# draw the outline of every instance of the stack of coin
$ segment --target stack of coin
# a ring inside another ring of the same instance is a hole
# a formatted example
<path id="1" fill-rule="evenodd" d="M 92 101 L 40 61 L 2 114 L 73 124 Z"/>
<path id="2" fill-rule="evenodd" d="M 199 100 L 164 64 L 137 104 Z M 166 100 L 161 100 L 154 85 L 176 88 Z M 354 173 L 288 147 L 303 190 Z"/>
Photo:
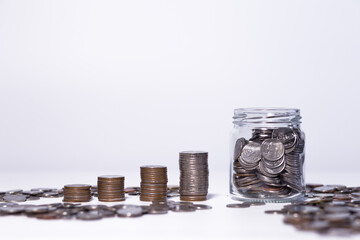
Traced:
<path id="1" fill-rule="evenodd" d="M 124 176 L 116 175 L 104 175 L 98 177 L 98 197 L 99 201 L 108 202 L 123 201 L 125 200 L 124 187 Z"/>
<path id="2" fill-rule="evenodd" d="M 64 189 L 64 197 L 63 201 L 66 202 L 87 202 L 91 200 L 91 190 L 90 192 L 91 185 L 85 184 L 68 184 L 70 185 L 65 185 L 63 191 Z"/>
<path id="3" fill-rule="evenodd" d="M 180 178 L 180 199 L 184 201 L 202 201 L 206 200 L 208 191 L 208 177 L 209 173 L 208 168 L 208 153 L 199 151 L 183 151 L 185 152 L 180 152 L 179 156 Z"/>
<path id="4" fill-rule="evenodd" d="M 151 165 L 148 165 L 140 167 L 141 172 L 140 201 L 166 201 L 167 195 L 167 169 L 165 166 Z"/>

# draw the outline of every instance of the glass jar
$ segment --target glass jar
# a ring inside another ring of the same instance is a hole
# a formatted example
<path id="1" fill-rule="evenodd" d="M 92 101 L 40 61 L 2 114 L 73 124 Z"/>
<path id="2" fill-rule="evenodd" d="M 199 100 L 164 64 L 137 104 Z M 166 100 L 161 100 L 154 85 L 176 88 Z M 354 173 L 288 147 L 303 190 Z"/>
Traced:
<path id="1" fill-rule="evenodd" d="M 234 127 L 231 134 L 231 143 L 230 147 L 231 153 L 230 176 L 230 194 L 233 199 L 244 201 L 281 202 L 288 202 L 303 197 L 305 193 L 304 172 L 303 173 L 304 160 L 305 134 L 300 130 L 301 118 L 299 109 L 271 108 L 240 108 L 234 110 L 234 115 L 233 119 Z"/>

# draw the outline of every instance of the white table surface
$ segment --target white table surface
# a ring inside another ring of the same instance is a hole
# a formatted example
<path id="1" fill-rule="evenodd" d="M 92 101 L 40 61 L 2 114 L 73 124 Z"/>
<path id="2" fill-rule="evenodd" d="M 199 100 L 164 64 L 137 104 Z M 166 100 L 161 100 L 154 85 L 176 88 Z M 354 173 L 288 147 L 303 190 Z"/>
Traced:
<path id="1" fill-rule="evenodd" d="M 226 204 L 236 202 L 230 199 L 228 192 L 228 173 L 223 172 L 219 173 L 213 172 L 210 177 L 209 200 L 200 203 L 211 205 L 214 209 L 185 213 L 170 212 L 165 215 L 147 215 L 137 218 L 110 218 L 97 221 L 55 220 L 40 220 L 18 216 L 12 216 L 0 217 L 1 239 L 77 239 L 81 238 L 92 239 L 225 239 L 324 239 L 337 239 L 339 236 L 321 236 L 315 233 L 297 231 L 293 226 L 283 224 L 283 216 L 265 214 L 263 210 L 272 209 L 281 209 L 283 204 L 270 204 L 242 209 L 236 209 L 226 208 Z M 104 173 L 88 172 L 84 173 L 64 172 L 22 172 L 14 172 L 0 173 L 0 190 L 6 190 L 18 188 L 28 189 L 36 187 L 56 187 L 61 188 L 64 184 L 73 183 L 86 183 L 95 184 L 97 176 Z M 338 173 L 332 172 L 315 172 L 309 174 L 307 181 L 331 184 L 339 183 L 354 186 L 359 184 L 357 172 Z M 122 173 L 126 178 L 125 186 L 139 186 L 139 177 L 137 172 Z M 145 202 L 140 202 L 138 196 L 131 196 L 121 203 L 134 204 L 149 204 Z M 28 202 L 24 204 L 36 204 L 58 202 L 62 200 L 57 198 Z M 169 174 L 169 184 L 178 184 L 178 173 Z M 360 234 L 350 238 L 352 239 L 360 239 Z M 96 204 L 99 202 L 95 199 L 88 204 Z M 171 200 L 179 201 L 177 197 Z"/>

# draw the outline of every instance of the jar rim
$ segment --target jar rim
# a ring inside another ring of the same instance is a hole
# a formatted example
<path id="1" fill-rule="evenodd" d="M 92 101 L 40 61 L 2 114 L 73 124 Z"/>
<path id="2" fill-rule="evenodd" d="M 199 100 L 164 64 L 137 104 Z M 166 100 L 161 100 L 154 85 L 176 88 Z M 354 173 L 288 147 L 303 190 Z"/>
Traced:
<path id="1" fill-rule="evenodd" d="M 273 107 L 252 107 L 250 108 L 238 108 L 234 109 L 234 114 L 247 113 L 265 113 L 263 112 L 270 113 L 300 113 L 300 109 L 296 108 L 291 108 Z"/>
<path id="2" fill-rule="evenodd" d="M 287 123 L 296 124 L 300 124 L 301 122 L 300 109 L 294 108 L 267 107 L 255 107 L 251 108 L 240 108 L 234 109 L 233 123 L 238 125 L 245 124 L 283 124 Z"/>

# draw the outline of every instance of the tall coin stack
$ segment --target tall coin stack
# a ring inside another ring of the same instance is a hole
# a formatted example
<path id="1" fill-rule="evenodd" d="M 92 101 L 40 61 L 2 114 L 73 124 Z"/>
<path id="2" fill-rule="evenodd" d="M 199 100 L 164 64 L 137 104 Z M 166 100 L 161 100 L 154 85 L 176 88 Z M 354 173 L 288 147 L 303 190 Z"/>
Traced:
<path id="1" fill-rule="evenodd" d="M 68 184 L 70 185 L 65 185 L 63 189 L 64 193 L 64 197 L 63 201 L 66 202 L 89 202 L 91 199 L 91 189 L 90 191 L 91 185 L 85 184 Z"/>
<path id="2" fill-rule="evenodd" d="M 180 200 L 187 201 L 202 201 L 206 200 L 208 191 L 208 178 L 209 174 L 208 167 L 208 153 L 200 151 L 183 151 L 185 152 L 180 152 L 179 156 L 180 178 Z"/>
<path id="3" fill-rule="evenodd" d="M 108 202 L 123 201 L 125 200 L 124 185 L 124 176 L 118 175 L 104 175 L 98 177 L 98 197 L 99 201 Z"/>
<path id="4" fill-rule="evenodd" d="M 141 177 L 140 192 L 140 201 L 166 201 L 167 195 L 167 168 L 164 166 L 152 165 L 140 166 Z"/>

